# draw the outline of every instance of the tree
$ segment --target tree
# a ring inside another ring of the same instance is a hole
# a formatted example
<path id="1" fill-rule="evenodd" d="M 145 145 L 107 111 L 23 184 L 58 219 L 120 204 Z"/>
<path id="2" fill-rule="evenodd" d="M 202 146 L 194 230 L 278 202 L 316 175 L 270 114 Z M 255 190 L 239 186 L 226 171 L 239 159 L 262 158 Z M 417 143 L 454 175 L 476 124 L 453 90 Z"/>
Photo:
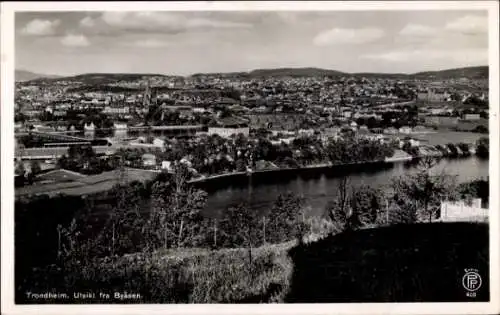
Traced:
<path id="1" fill-rule="evenodd" d="M 21 161 L 23 160 L 20 160 L 16 162 L 15 167 L 15 174 L 24 176 L 25 174 L 25 167 L 23 162 Z"/>
<path id="2" fill-rule="evenodd" d="M 224 247 L 248 247 L 249 261 L 251 265 L 253 260 L 252 255 L 252 249 L 256 246 L 261 244 L 262 240 L 259 233 L 260 229 L 260 218 L 246 203 L 240 203 L 228 209 L 225 214 L 219 225 L 223 239 L 222 244 L 223 242 Z"/>
<path id="3" fill-rule="evenodd" d="M 364 225 L 372 224 L 376 222 L 378 213 L 381 209 L 381 199 L 380 201 L 381 192 L 377 189 L 375 189 L 365 185 L 364 185 L 356 189 L 353 189 L 351 197 L 351 206 L 355 215 L 359 218 L 359 222 Z"/>
<path id="4" fill-rule="evenodd" d="M 236 160 L 236 169 L 238 172 L 242 172 L 246 171 L 246 164 L 244 160 L 240 158 Z"/>
<path id="5" fill-rule="evenodd" d="M 489 156 L 489 138 L 485 137 L 481 137 L 476 143 L 476 155 L 482 158 L 488 158 Z"/>
<path id="6" fill-rule="evenodd" d="M 436 162 L 433 158 L 425 157 L 420 161 L 418 171 L 414 174 L 407 175 L 406 177 L 400 177 L 393 180 L 393 199 L 401 210 L 403 216 L 401 220 L 404 222 L 411 223 L 417 221 L 419 218 L 426 219 L 430 222 L 437 216 L 439 211 L 441 202 L 445 199 L 449 198 L 454 190 L 454 183 L 451 177 L 443 173 L 436 175 L 431 175 L 431 169 L 435 166 Z"/>
<path id="7" fill-rule="evenodd" d="M 480 198 L 485 204 L 489 204 L 489 179 L 485 180 L 479 179 L 481 180 L 476 180 L 469 182 L 460 184 L 457 189 L 459 194 L 460 198 L 468 200 L 475 198 Z"/>
<path id="8" fill-rule="evenodd" d="M 148 221 L 149 228 L 148 235 L 149 239 L 148 243 L 151 248 L 160 247 L 167 248 L 188 246 L 192 247 L 206 245 L 207 231 L 209 228 L 209 220 L 204 218 L 201 212 L 205 206 L 207 195 L 205 191 L 188 186 L 186 182 L 189 174 L 186 166 L 180 164 L 175 167 L 174 174 L 165 174 L 165 177 L 154 184 L 152 188 L 152 209 L 150 217 Z"/>
<path id="9" fill-rule="evenodd" d="M 266 240 L 276 243 L 290 240 L 298 236 L 299 230 L 298 224 L 301 220 L 302 210 L 304 206 L 304 198 L 300 196 L 297 196 L 291 193 L 280 194 L 274 204 L 270 211 L 266 216 L 267 221 Z"/>
<path id="10" fill-rule="evenodd" d="M 326 207 L 326 215 L 334 224 L 338 225 L 341 230 L 345 230 L 350 228 L 349 224 L 350 224 L 351 209 L 349 206 L 348 177 L 343 177 L 339 182 L 337 188 L 337 192 L 338 194 L 336 199 L 328 203 Z"/>
<path id="11" fill-rule="evenodd" d="M 329 203 L 326 208 L 327 214 L 330 220 L 339 227 L 341 231 L 348 230 L 354 230 L 370 224 L 374 224 L 377 220 L 377 216 L 381 209 L 381 191 L 378 190 L 365 185 L 358 187 L 351 186 L 349 190 L 347 178 L 343 178 L 338 185 L 338 194 L 337 198 Z"/>
<path id="12" fill-rule="evenodd" d="M 489 132 L 487 127 L 483 126 L 484 125 L 480 125 L 476 127 L 473 130 L 473 132 L 481 133 L 486 134 Z"/>
<path id="13" fill-rule="evenodd" d="M 470 149 L 468 144 L 463 142 L 458 144 L 458 148 L 465 154 L 463 155 L 470 155 Z"/>
<path id="14" fill-rule="evenodd" d="M 450 156 L 454 157 L 458 156 L 458 153 L 457 146 L 452 143 L 449 143 L 446 145 L 448 149 L 449 149 L 451 153 Z"/>
<path id="15" fill-rule="evenodd" d="M 139 251 L 143 243 L 142 227 L 144 226 L 144 222 L 140 213 L 141 203 L 141 194 L 142 184 L 130 185 L 120 183 L 107 193 L 110 199 L 115 201 L 106 221 L 105 226 L 101 231 L 97 239 L 101 243 L 97 244 L 102 248 L 103 253 L 100 255 L 121 255 L 131 252 Z"/>
<path id="16" fill-rule="evenodd" d="M 31 161 L 30 166 L 32 175 L 38 175 L 41 171 L 41 167 L 39 162 L 37 161 Z"/>

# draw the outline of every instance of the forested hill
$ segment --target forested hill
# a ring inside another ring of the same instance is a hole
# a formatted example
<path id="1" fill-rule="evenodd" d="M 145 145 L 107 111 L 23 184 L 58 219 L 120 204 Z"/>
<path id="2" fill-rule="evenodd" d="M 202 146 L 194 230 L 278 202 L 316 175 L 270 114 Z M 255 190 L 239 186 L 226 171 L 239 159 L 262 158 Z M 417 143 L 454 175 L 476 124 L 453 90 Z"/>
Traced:
<path id="1" fill-rule="evenodd" d="M 287 68 L 265 69 L 258 69 L 247 72 L 209 73 L 202 73 L 194 74 L 190 77 L 211 76 L 217 76 L 231 78 L 255 78 L 278 77 L 329 77 L 336 78 L 343 77 L 401 79 L 439 79 L 437 80 L 468 78 L 471 79 L 487 79 L 489 74 L 489 70 L 488 66 L 478 66 L 434 71 L 420 72 L 411 74 L 395 73 L 350 73 L 333 70 L 317 68 Z M 31 81 L 40 82 L 44 81 L 49 82 L 64 80 L 65 81 L 79 82 L 85 84 L 107 84 L 122 81 L 133 81 L 146 79 L 154 77 L 169 77 L 182 78 L 179 76 L 171 76 L 162 74 L 136 73 L 89 73 L 65 77 L 61 77 L 46 75 L 40 75 L 25 71 L 20 71 L 16 70 L 16 82 Z"/>
<path id="2" fill-rule="evenodd" d="M 15 70 L 15 81 L 18 82 L 22 82 L 27 81 L 44 78 L 56 78 L 59 76 L 34 73 L 29 71 L 21 70 Z"/>
<path id="3" fill-rule="evenodd" d="M 489 76 L 489 66 L 480 66 L 478 67 L 474 67 L 458 68 L 439 71 L 421 72 L 411 75 L 417 78 L 436 78 L 441 79 L 458 78 L 465 77 L 473 79 L 487 79 Z"/>
<path id="4" fill-rule="evenodd" d="M 216 76 L 237 77 L 235 76 L 252 78 L 271 77 L 316 77 L 320 76 L 341 77 L 361 77 L 372 78 L 417 79 L 456 79 L 464 77 L 475 79 L 488 79 L 488 66 L 479 66 L 477 67 L 468 67 L 435 71 L 421 72 L 409 74 L 399 73 L 375 73 L 371 72 L 353 73 L 343 72 L 335 70 L 316 68 L 287 68 L 265 69 L 258 69 L 247 72 L 217 73 L 203 74 L 199 73 L 192 76 L 212 75 Z"/>

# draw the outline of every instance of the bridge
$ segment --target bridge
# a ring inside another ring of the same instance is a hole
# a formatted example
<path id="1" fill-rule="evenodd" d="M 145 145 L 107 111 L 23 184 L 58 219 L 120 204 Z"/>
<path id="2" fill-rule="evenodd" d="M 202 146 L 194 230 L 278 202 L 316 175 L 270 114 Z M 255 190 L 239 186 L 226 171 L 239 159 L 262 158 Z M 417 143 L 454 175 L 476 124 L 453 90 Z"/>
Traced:
<path id="1" fill-rule="evenodd" d="M 32 148 L 16 149 L 15 156 L 17 159 L 26 160 L 44 160 L 58 158 L 68 153 L 69 146 L 67 147 L 60 147 L 38 148 Z M 126 146 L 122 145 L 114 145 L 112 146 L 94 146 L 92 147 L 97 154 L 112 154 L 121 148 Z"/>
<path id="2" fill-rule="evenodd" d="M 67 135 L 66 132 L 47 132 L 31 131 L 29 132 L 15 133 L 15 137 L 20 137 L 30 135 L 54 141 L 54 140 L 59 142 L 68 143 L 90 143 L 90 140 L 85 138 Z"/>

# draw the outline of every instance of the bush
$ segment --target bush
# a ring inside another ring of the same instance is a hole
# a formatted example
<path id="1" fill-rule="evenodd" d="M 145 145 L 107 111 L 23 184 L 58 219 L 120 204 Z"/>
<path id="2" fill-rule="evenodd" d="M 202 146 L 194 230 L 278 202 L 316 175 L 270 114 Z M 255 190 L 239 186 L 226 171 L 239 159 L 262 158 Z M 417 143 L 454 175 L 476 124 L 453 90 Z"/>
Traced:
<path id="1" fill-rule="evenodd" d="M 292 242 L 283 244 L 263 246 L 254 250 L 254 260 L 250 266 L 245 249 L 227 249 L 211 251 L 201 249 L 181 250 L 171 250 L 165 253 L 157 252 L 152 255 L 136 254 L 114 259 L 102 259 L 68 273 L 63 277 L 63 270 L 55 268 L 39 270 L 26 286 L 32 291 L 49 292 L 53 290 L 63 291 L 71 285 L 83 292 L 87 290 L 97 292 L 128 292 L 141 294 L 141 300 L 131 300 L 130 303 L 259 303 L 282 302 L 289 286 L 289 281 L 293 268 L 287 252 L 295 244 Z M 111 303 L 124 303 L 119 300 L 112 300 Z M 59 279 L 58 284 L 53 279 Z M 51 271 L 50 278 L 47 271 Z"/>

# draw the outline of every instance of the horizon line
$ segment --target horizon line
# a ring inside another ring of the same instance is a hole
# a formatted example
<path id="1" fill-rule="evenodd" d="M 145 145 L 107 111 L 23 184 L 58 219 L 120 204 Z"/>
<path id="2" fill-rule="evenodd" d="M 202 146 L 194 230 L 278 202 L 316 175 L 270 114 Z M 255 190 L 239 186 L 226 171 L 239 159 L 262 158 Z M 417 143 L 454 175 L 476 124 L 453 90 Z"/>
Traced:
<path id="1" fill-rule="evenodd" d="M 437 72 L 470 68 L 474 68 L 485 67 L 489 68 L 489 64 L 484 65 L 468 66 L 449 68 L 443 68 L 436 70 L 426 70 L 414 72 L 372 72 L 368 71 L 364 72 L 348 72 L 340 70 L 326 68 L 305 66 L 295 67 L 290 67 L 286 66 L 273 68 L 274 67 L 258 68 L 247 70 L 240 70 L 221 72 L 197 72 L 185 75 L 175 74 L 171 74 L 148 72 L 88 72 L 72 74 L 39 73 L 39 72 L 23 69 L 13 69 L 16 71 L 24 71 L 43 76 L 72 77 L 81 75 L 96 74 L 128 74 L 132 75 L 136 74 L 165 76 L 170 77 L 190 77 L 196 75 L 203 75 L 218 74 L 222 75 L 226 74 L 243 73 L 249 73 L 260 70 L 282 70 L 287 69 L 291 70 L 306 69 L 311 69 L 327 71 L 334 71 L 346 74 L 346 75 L 367 74 L 396 75 L 412 75 L 427 72 Z"/>

